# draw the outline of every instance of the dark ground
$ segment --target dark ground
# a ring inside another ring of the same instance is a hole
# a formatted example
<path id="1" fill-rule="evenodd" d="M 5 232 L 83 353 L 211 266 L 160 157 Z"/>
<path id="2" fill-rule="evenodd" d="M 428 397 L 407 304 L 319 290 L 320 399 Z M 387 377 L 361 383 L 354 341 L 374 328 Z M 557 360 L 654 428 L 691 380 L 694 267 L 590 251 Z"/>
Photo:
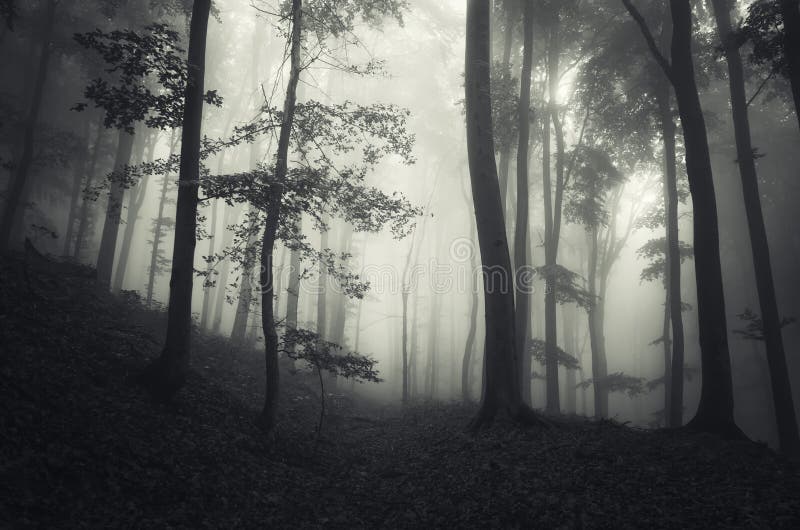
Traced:
<path id="1" fill-rule="evenodd" d="M 65 278 L 61 269 L 23 271 L 23 261 L 7 258 L 0 263 L 0 525 L 4 527 L 193 527 L 317 527 L 350 528 L 402 527 L 673 528 L 697 527 L 800 528 L 800 470 L 763 446 L 747 442 L 730 442 L 683 432 L 646 432 L 611 423 L 564 419 L 557 427 L 521 429 L 501 422 L 473 437 L 463 431 L 474 409 L 466 406 L 418 404 L 403 411 L 340 399 L 326 420 L 320 440 L 315 434 L 319 406 L 317 394 L 298 376 L 284 375 L 280 429 L 269 439 L 252 423 L 262 401 L 262 360 L 256 352 L 236 352 L 222 339 L 196 335 L 191 379 L 171 406 L 156 405 L 131 379 L 158 350 L 163 330 L 163 313 L 144 310 L 135 295 L 98 295 L 90 279 Z"/>

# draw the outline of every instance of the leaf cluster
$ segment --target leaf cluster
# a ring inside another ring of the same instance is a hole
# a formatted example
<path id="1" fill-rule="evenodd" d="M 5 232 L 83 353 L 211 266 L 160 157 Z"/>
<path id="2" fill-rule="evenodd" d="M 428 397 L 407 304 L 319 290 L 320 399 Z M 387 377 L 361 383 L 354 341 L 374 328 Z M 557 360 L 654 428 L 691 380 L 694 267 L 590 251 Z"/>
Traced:
<path id="1" fill-rule="evenodd" d="M 108 66 L 105 71 L 109 76 L 94 78 L 84 90 L 84 97 L 105 111 L 104 126 L 120 128 L 132 133 L 135 122 L 143 121 L 150 127 L 164 129 L 181 127 L 183 117 L 183 105 L 188 75 L 188 67 L 184 58 L 185 52 L 180 46 L 180 35 L 166 24 L 153 24 L 145 27 L 143 31 L 121 30 L 106 32 L 99 29 L 89 32 L 74 35 L 74 39 L 85 48 L 97 52 Z M 203 99 L 209 104 L 221 107 L 222 99 L 215 91 L 208 91 Z M 85 101 L 75 105 L 74 110 L 82 111 L 89 105 Z"/>
<path id="2" fill-rule="evenodd" d="M 281 342 L 280 351 L 293 360 L 305 362 L 308 366 L 327 371 L 333 375 L 353 380 L 357 382 L 382 382 L 376 367 L 377 361 L 367 356 L 354 352 L 344 352 L 342 346 L 322 339 L 317 333 L 306 329 L 288 329 L 284 330 Z"/>

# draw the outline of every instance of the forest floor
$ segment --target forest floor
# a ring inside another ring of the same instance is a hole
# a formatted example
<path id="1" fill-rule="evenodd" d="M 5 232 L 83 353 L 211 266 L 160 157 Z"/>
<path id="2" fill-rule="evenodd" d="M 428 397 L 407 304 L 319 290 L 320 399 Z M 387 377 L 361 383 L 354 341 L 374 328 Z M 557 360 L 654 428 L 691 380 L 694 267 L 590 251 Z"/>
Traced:
<path id="1" fill-rule="evenodd" d="M 697 527 L 800 528 L 800 468 L 757 443 L 726 441 L 685 432 L 643 431 L 608 422 L 563 418 L 553 428 L 521 428 L 502 421 L 473 436 L 463 430 L 475 409 L 468 405 L 420 403 L 402 409 L 358 402 L 343 394 L 333 401 L 320 437 L 316 435 L 319 395 L 298 376 L 284 374 L 278 432 L 269 438 L 253 424 L 263 397 L 263 360 L 257 352 L 238 352 L 223 338 L 195 334 L 191 374 L 187 384 L 170 406 L 155 403 L 132 379 L 158 353 L 164 326 L 164 312 L 145 309 L 133 292 L 114 296 L 99 292 L 91 279 L 79 277 L 84 270 L 27 266 L 18 258 L 1 258 L 0 271 L 0 527 L 182 527 L 197 528 L 266 527 L 395 528 L 399 527 L 676 528 Z"/>

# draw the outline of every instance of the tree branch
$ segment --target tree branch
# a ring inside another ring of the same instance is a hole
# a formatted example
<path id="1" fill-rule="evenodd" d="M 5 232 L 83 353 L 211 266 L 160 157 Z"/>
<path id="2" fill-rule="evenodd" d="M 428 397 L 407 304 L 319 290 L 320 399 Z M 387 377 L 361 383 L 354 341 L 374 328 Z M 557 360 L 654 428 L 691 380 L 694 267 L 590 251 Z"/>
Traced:
<path id="1" fill-rule="evenodd" d="M 622 0 L 623 4 L 640 29 L 643 36 L 654 58 L 670 81 L 673 79 L 672 68 L 670 64 L 661 52 L 645 20 L 630 0 Z"/>

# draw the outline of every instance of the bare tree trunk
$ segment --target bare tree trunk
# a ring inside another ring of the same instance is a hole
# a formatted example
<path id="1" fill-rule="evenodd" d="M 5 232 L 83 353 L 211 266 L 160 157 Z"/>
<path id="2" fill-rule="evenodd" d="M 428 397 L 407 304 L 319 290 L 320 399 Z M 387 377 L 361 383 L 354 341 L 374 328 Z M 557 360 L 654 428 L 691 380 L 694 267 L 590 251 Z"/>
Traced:
<path id="1" fill-rule="evenodd" d="M 214 303 L 214 312 L 211 329 L 213 333 L 219 333 L 221 328 L 223 312 L 227 296 L 227 291 L 228 279 L 230 271 L 230 259 L 225 259 L 221 265 Z M 224 224 L 223 231 L 222 248 L 225 249 L 229 248 L 233 241 L 234 233 L 229 227 L 236 221 L 242 208 L 234 206 L 223 205 L 224 211 L 223 220 Z"/>
<path id="2" fill-rule="evenodd" d="M 521 420 L 533 419 L 533 412 L 523 404 L 519 382 L 517 353 L 515 347 L 514 306 L 510 259 L 496 166 L 491 110 L 489 20 L 490 4 L 488 0 L 469 0 L 467 6 L 465 69 L 465 91 L 468 153 L 472 191 L 484 277 L 486 338 L 484 371 L 485 377 L 484 390 L 479 411 L 472 423 L 472 428 L 479 428 L 492 420 L 498 411 L 505 410 L 511 417 Z"/>
<path id="3" fill-rule="evenodd" d="M 72 185 L 70 199 L 70 203 L 66 225 L 66 231 L 64 237 L 64 245 L 62 253 L 65 257 L 71 255 L 72 242 L 74 233 L 75 223 L 82 186 L 81 185 L 86 172 L 86 165 L 89 148 L 89 137 L 91 120 L 86 117 L 83 121 L 82 133 L 79 138 L 81 146 L 77 156 L 74 161 Z M 98 127 L 102 129 L 102 124 L 98 123 Z"/>
<path id="4" fill-rule="evenodd" d="M 525 0 L 523 6 L 523 25 L 524 43 L 518 114 L 517 185 L 517 199 L 514 247 L 516 306 L 516 348 L 520 362 L 519 370 L 521 391 L 523 402 L 530 404 L 531 379 L 530 374 L 531 358 L 527 350 L 527 340 L 530 324 L 530 290 L 532 282 L 529 259 L 529 196 L 528 163 L 530 133 L 531 91 L 533 44 L 533 9 L 532 0 Z"/>
<path id="5" fill-rule="evenodd" d="M 112 284 L 112 292 L 117 292 L 122 288 L 130 254 L 131 248 L 139 213 L 144 203 L 150 178 L 149 174 L 145 175 L 129 193 L 129 197 L 125 227 L 118 262 Z M 152 162 L 154 154 L 154 150 L 157 139 L 157 132 L 145 131 L 142 140 L 141 145 L 137 147 L 133 160 L 138 164 L 145 159 L 144 150 L 148 150 L 147 161 Z"/>
<path id="6" fill-rule="evenodd" d="M 201 133 L 203 110 L 204 80 L 207 31 L 211 0 L 194 0 L 190 29 L 188 59 L 189 66 L 184 109 L 175 234 L 172 263 L 166 341 L 161 356 L 146 369 L 145 378 L 156 395 L 169 400 L 185 383 L 190 356 L 192 315 L 191 315 L 194 274 L 194 254 L 196 242 L 196 220 L 199 184 Z"/>
<path id="7" fill-rule="evenodd" d="M 118 135 L 119 139 L 115 159 L 114 169 L 111 180 L 105 217 L 97 261 L 97 277 L 99 286 L 110 289 L 123 202 L 125 191 L 122 181 L 125 169 L 130 161 L 134 142 L 134 135 L 120 129 Z"/>
<path id="8" fill-rule="evenodd" d="M 153 232 L 153 237 L 151 253 L 150 265 L 148 273 L 148 281 L 146 289 L 146 304 L 149 308 L 153 298 L 156 274 L 159 268 L 158 261 L 164 224 L 164 212 L 170 180 L 169 174 L 164 174 L 161 189 L 157 215 Z M 168 159 L 172 158 L 176 144 L 176 131 L 173 129 L 170 140 L 170 146 Z"/>
<path id="9" fill-rule="evenodd" d="M 23 126 L 22 141 L 22 149 L 18 160 L 16 160 L 13 176 L 9 184 L 5 199 L 5 207 L 0 225 L 0 252 L 8 250 L 12 244 L 11 240 L 16 220 L 21 217 L 24 210 L 25 193 L 28 177 L 34 154 L 34 139 L 36 126 L 39 116 L 48 69 L 48 65 L 51 51 L 51 42 L 55 18 L 56 0 L 48 0 L 44 9 L 44 21 L 42 30 L 41 47 L 29 109 Z"/>
<path id="10" fill-rule="evenodd" d="M 506 8 L 506 22 L 502 63 L 503 71 L 510 71 L 511 67 L 511 50 L 513 42 L 514 33 L 513 28 L 517 18 L 518 10 L 518 3 L 515 1 L 510 3 Z M 501 148 L 499 164 L 499 176 L 501 199 L 504 215 L 507 213 L 506 205 L 508 190 L 508 180 L 510 167 L 511 153 L 511 142 Z"/>
<path id="11" fill-rule="evenodd" d="M 478 264 L 477 257 L 473 251 L 471 258 L 469 275 L 470 283 L 470 306 L 468 334 L 466 339 L 462 365 L 462 379 L 461 383 L 462 399 L 465 403 L 471 401 L 470 391 L 471 385 L 471 375 L 473 360 L 473 353 L 475 345 L 475 340 L 477 332 L 477 321 L 479 300 L 478 291 L 479 286 L 477 277 L 478 271 Z"/>
<path id="12" fill-rule="evenodd" d="M 712 0 L 719 35 L 725 52 L 728 69 L 731 105 L 739 170 L 742 183 L 745 210 L 747 218 L 766 347 L 767 358 L 772 386 L 774 405 L 781 450 L 795 454 L 800 453 L 800 442 L 781 330 L 781 321 L 778 309 L 772 272 L 768 240 L 763 217 L 755 161 L 751 139 L 742 61 L 734 38 L 730 16 L 730 2 L 726 0 Z M 795 98 L 800 97 L 800 87 L 793 88 Z M 791 38 L 790 25 L 786 23 L 787 39 Z M 798 16 L 797 2 L 793 2 L 794 15 Z M 800 50 L 794 49 L 791 53 L 800 55 Z"/>
<path id="13" fill-rule="evenodd" d="M 246 345 L 247 324 L 250 314 L 253 299 L 252 292 L 253 273 L 256 245 L 258 244 L 259 226 L 259 216 L 252 206 L 249 213 L 250 217 L 248 228 L 248 240 L 245 254 L 245 258 L 242 264 L 242 273 L 240 279 L 238 298 L 231 334 L 231 340 L 235 343 L 242 346 Z"/>
<path id="14" fill-rule="evenodd" d="M 72 255 L 75 260 L 79 260 L 81 256 L 81 252 L 84 246 L 86 233 L 89 221 L 89 207 L 92 202 L 84 196 L 81 200 L 80 212 L 78 218 L 78 225 L 75 240 L 74 249 Z M 97 132 L 92 149 L 92 157 L 86 175 L 86 184 L 81 188 L 81 192 L 91 186 L 95 177 L 100 148 L 103 142 L 105 129 L 102 118 L 98 122 Z"/>
<path id="15" fill-rule="evenodd" d="M 545 206 L 545 263 L 547 274 L 547 283 L 545 293 L 545 311 L 546 399 L 546 410 L 550 413 L 558 413 L 560 409 L 559 380 L 559 371 L 557 351 L 556 291 L 557 287 L 553 276 L 557 265 L 558 244 L 560 227 L 561 199 L 563 192 L 564 155 L 563 134 L 560 123 L 556 99 L 558 90 L 560 45 L 559 40 L 559 14 L 557 10 L 549 29 L 548 57 L 549 105 L 548 112 L 544 121 L 547 156 L 542 158 L 546 164 L 543 175 Z M 550 165 L 550 140 L 549 125 L 552 119 L 556 135 L 557 150 L 555 200 L 553 202 Z"/>

